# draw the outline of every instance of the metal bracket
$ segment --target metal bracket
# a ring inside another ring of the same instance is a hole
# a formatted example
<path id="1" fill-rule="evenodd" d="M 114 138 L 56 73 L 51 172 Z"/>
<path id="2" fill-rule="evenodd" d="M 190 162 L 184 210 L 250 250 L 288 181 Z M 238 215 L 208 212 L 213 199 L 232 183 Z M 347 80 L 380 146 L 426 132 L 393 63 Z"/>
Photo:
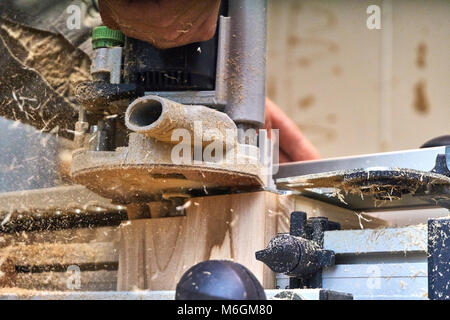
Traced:
<path id="1" fill-rule="evenodd" d="M 450 222 L 450 218 L 445 218 L 443 219 L 429 219 L 428 222 L 428 297 L 432 300 L 450 300 Z"/>
<path id="2" fill-rule="evenodd" d="M 256 252 L 256 259 L 261 261 L 271 268 L 274 272 L 283 273 L 290 276 L 290 288 L 320 288 L 322 284 L 321 269 L 334 265 L 335 261 L 335 255 L 333 251 L 323 249 L 324 231 L 336 230 L 340 230 L 340 225 L 323 217 L 317 217 L 306 220 L 306 213 L 297 211 L 291 214 L 290 234 L 279 234 L 270 241 L 266 249 Z"/>

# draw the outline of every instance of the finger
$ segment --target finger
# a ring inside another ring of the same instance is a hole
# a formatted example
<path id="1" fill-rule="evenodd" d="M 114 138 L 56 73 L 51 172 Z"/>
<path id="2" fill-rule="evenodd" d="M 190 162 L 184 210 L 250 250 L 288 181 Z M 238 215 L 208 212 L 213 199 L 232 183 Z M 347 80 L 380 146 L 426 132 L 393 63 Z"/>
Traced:
<path id="1" fill-rule="evenodd" d="M 218 12 L 220 5 L 220 0 L 197 0 L 181 1 L 177 0 L 151 1 L 137 1 L 131 2 L 128 0 L 101 0 L 104 23 L 112 27 L 121 29 L 127 36 L 149 42 L 158 48 L 165 49 L 179 46 L 195 42 L 204 41 L 208 40 L 214 36 L 216 29 Z"/>
<path id="2" fill-rule="evenodd" d="M 156 47 L 155 43 L 158 42 L 154 39 L 152 34 L 148 32 L 146 33 L 138 32 L 133 28 L 130 29 L 129 27 L 122 25 L 119 29 L 128 37 L 141 40 L 150 43 Z M 165 49 L 161 47 L 160 47 L 158 48 Z"/>
<path id="3" fill-rule="evenodd" d="M 273 128 L 271 120 L 271 118 L 266 109 L 265 116 L 265 122 L 263 128 L 264 129 L 267 131 L 267 136 L 270 140 L 271 138 L 271 129 Z"/>
<path id="4" fill-rule="evenodd" d="M 197 7 L 200 9 L 193 12 L 187 12 L 178 18 L 177 23 L 162 30 L 157 30 L 155 29 L 153 33 L 158 35 L 155 39 L 154 45 L 160 48 L 167 48 L 185 45 L 190 43 L 207 41 L 213 37 L 216 31 L 217 24 L 218 12 L 220 5 L 220 0 L 210 0 L 198 2 Z"/>
<path id="5" fill-rule="evenodd" d="M 191 36 L 192 36 L 191 41 L 194 42 L 201 42 L 206 41 L 210 39 L 214 36 L 216 32 L 218 15 L 220 4 L 220 0 L 210 0 L 208 6 L 207 10 L 204 9 L 202 17 L 199 21 L 204 21 L 198 25 L 198 32 L 190 32 Z"/>
<path id="6" fill-rule="evenodd" d="M 190 10 L 192 6 L 196 4 L 194 0 L 187 0 L 183 1 L 177 0 L 140 0 L 136 1 L 124 0 L 102 0 L 104 1 L 108 1 L 110 7 L 116 14 L 116 20 L 119 24 L 128 26 L 130 28 L 136 27 L 136 31 L 138 31 L 144 27 L 155 29 L 153 28 L 165 29 L 175 24 L 184 15 Z"/>
<path id="7" fill-rule="evenodd" d="M 284 152 L 294 161 L 299 161 L 319 159 L 320 155 L 316 148 L 312 144 L 301 132 L 297 126 L 281 109 L 268 99 L 266 99 L 266 108 L 272 123 L 273 128 L 279 129 L 279 137 L 280 149 Z"/>
<path id="8" fill-rule="evenodd" d="M 292 162 L 292 160 L 284 151 L 280 150 L 279 149 L 278 162 L 279 163 L 287 163 Z"/>

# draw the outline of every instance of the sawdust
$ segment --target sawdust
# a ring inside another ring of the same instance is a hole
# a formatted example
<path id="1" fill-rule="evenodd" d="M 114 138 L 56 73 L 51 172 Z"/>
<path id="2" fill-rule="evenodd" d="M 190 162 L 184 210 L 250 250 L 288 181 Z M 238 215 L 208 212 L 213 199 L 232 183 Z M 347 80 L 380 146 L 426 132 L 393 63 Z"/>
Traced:
<path id="1" fill-rule="evenodd" d="M 0 235 L 0 295 L 11 294 L 20 296 L 22 300 L 28 295 L 32 296 L 39 292 L 33 290 L 58 291 L 73 291 L 66 285 L 71 275 L 67 268 L 74 263 L 82 269 L 80 276 L 82 281 L 80 289 L 84 291 L 97 290 L 115 290 L 117 279 L 117 264 L 114 265 L 116 250 L 112 244 L 117 240 L 116 228 L 108 228 L 92 229 L 73 229 L 53 231 L 21 232 Z"/>
<path id="2" fill-rule="evenodd" d="M 20 296 L 21 299 L 30 299 L 38 293 L 40 291 L 34 290 L 24 289 L 13 287 L 3 287 L 5 288 L 0 288 L 0 295 L 11 294 L 18 296 Z"/>
<path id="3" fill-rule="evenodd" d="M 75 48 L 61 36 L 56 36 L 46 32 L 31 29 L 6 21 L 2 21 L 0 28 L 1 34 L 8 37 L 9 43 L 13 43 L 23 50 L 22 54 L 17 50 L 11 50 L 14 54 L 18 54 L 17 58 L 26 66 L 34 69 L 39 72 L 57 93 L 65 97 L 74 97 L 76 85 L 80 82 L 90 79 L 90 71 L 89 73 L 90 58 L 81 51 Z"/>
<path id="4" fill-rule="evenodd" d="M 333 188 L 334 191 L 329 195 L 336 198 L 342 203 L 347 205 L 346 198 L 347 195 L 357 195 L 363 200 L 367 197 L 373 197 L 374 204 L 376 207 L 386 203 L 401 199 L 403 195 L 407 194 L 414 195 L 425 185 L 429 186 L 434 185 L 444 185 L 450 183 L 450 178 L 439 174 L 409 169 L 391 168 L 375 169 L 360 169 L 329 172 L 282 179 L 276 182 L 281 186 L 298 191 L 309 190 L 316 188 Z"/>

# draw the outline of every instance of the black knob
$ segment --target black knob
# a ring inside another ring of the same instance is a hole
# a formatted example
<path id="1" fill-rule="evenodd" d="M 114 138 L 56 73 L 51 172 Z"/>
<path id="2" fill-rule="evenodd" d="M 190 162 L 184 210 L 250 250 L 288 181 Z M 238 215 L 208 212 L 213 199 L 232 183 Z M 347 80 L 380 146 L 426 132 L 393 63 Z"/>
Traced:
<path id="1" fill-rule="evenodd" d="M 254 275 L 245 267 L 237 263 L 226 261 L 210 260 L 198 264 L 190 268 L 182 277 L 176 287 L 176 300 L 266 300 L 264 289 Z"/>
<path id="2" fill-rule="evenodd" d="M 335 257 L 334 252 L 321 249 L 319 245 L 314 241 L 305 239 L 287 234 L 280 234 L 270 240 L 266 249 L 256 252 L 256 259 L 266 264 L 272 271 L 300 277 L 310 275 L 320 270 L 321 268 L 333 265 Z"/>
<path id="3" fill-rule="evenodd" d="M 301 256 L 300 247 L 298 243 L 296 238 L 288 234 L 280 234 L 270 240 L 266 249 L 256 252 L 256 259 L 264 263 L 273 271 L 279 273 L 290 273 L 298 264 Z"/>
<path id="4" fill-rule="evenodd" d="M 420 147 L 422 148 L 426 148 L 444 146 L 450 146 L 450 135 L 444 135 L 432 139 L 428 141 Z"/>

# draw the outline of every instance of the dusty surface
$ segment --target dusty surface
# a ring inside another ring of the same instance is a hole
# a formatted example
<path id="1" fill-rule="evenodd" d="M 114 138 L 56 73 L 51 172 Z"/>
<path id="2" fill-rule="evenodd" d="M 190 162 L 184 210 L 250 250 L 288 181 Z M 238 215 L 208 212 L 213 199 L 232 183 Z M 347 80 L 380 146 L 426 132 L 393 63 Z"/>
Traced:
<path id="1" fill-rule="evenodd" d="M 120 211 L 120 207 L 114 205 L 108 200 L 100 197 L 81 186 L 60 186 L 62 187 L 46 188 L 33 190 L 9 192 L 0 194 L 0 216 L 9 213 L 29 214 L 31 212 L 71 212 L 75 215 L 77 211 L 92 212 Z M 3 224 L 7 222 L 5 220 Z"/>
<path id="2" fill-rule="evenodd" d="M 104 199 L 81 186 L 66 186 L 62 187 L 47 188 L 35 190 L 4 193 L 0 195 L 0 247 L 4 246 L 2 234 L 14 234 L 19 238 L 19 234 L 24 231 L 29 232 L 38 230 L 41 232 L 45 231 L 72 228 L 90 228 L 104 226 L 112 226 L 117 225 L 123 220 L 127 218 L 125 207 L 114 205 L 108 200 Z M 37 241 L 42 240 L 42 237 L 33 237 Z M 69 236 L 71 240 L 76 240 L 76 237 Z M 22 242 L 25 241 L 22 236 Z"/>
<path id="3" fill-rule="evenodd" d="M 173 139 L 173 132 L 176 130 L 185 129 L 191 134 L 193 141 L 201 141 L 206 144 L 219 139 L 230 144 L 230 147 L 235 147 L 236 139 L 227 139 L 227 130 L 235 133 L 236 126 L 232 120 L 225 114 L 207 107 L 198 105 L 187 105 L 180 104 L 168 99 L 161 98 L 157 96 L 147 96 L 134 100 L 128 108 L 125 115 L 125 124 L 129 129 L 160 141 L 178 145 L 179 141 Z M 153 123 L 142 123 L 143 120 L 148 120 L 145 116 L 145 110 L 154 110 L 154 107 L 159 102 L 161 106 L 161 114 L 156 118 L 152 119 Z M 201 121 L 202 125 L 201 129 L 197 128 L 195 123 Z"/>
<path id="4" fill-rule="evenodd" d="M 217 162 L 199 161 L 201 163 L 195 163 L 191 157 L 189 163 L 174 164 L 172 160 L 172 145 L 151 139 L 147 139 L 141 134 L 134 133 L 130 135 L 129 146 L 125 148 L 117 148 L 115 152 L 90 151 L 82 149 L 77 150 L 73 153 L 72 168 L 71 173 L 74 181 L 85 186 L 104 197 L 126 203 L 133 199 L 153 199 L 155 195 L 167 192 L 185 192 L 193 189 L 203 190 L 206 195 L 211 188 L 234 187 L 262 187 L 261 169 L 258 163 L 247 158 L 236 151 L 232 160 L 219 158 Z"/>
<path id="5" fill-rule="evenodd" d="M 20 232 L 8 234 L 0 233 L 0 294 L 16 294 L 21 295 L 29 293 L 33 295 L 34 291 L 26 292 L 22 289 L 57 291 L 70 291 L 68 285 L 74 273 L 68 270 L 68 266 L 79 266 L 81 284 L 77 290 L 88 291 L 102 291 L 115 290 L 117 281 L 117 268 L 118 252 L 115 245 L 120 227 L 100 227 L 96 228 L 69 229 L 52 231 Z"/>
<path id="6" fill-rule="evenodd" d="M 156 195 L 160 195 L 169 192 L 179 192 L 183 190 L 189 192 L 192 190 L 203 190 L 206 194 L 214 188 L 235 187 L 260 187 L 262 184 L 258 177 L 254 175 L 220 169 L 170 165 L 143 165 L 139 166 L 106 166 L 102 168 L 94 168 L 78 172 L 74 177 L 75 181 L 87 187 L 93 191 L 107 198 L 126 203 L 133 199 L 151 199 Z"/>
<path id="7" fill-rule="evenodd" d="M 301 191 L 306 189 L 319 188 L 335 188 L 335 192 L 332 196 L 337 196 L 341 202 L 346 203 L 343 196 L 350 194 L 359 196 L 363 199 L 368 196 L 373 196 L 375 201 L 391 201 L 401 199 L 403 195 L 408 194 L 414 195 L 419 189 L 426 185 L 443 185 L 450 184 L 450 178 L 439 174 L 408 169 L 395 169 L 369 170 L 356 170 L 338 171 L 281 179 L 277 184 L 286 188 Z"/>
<path id="8" fill-rule="evenodd" d="M 78 65 L 80 69 L 88 67 L 75 61 L 75 57 L 83 53 L 66 43 L 64 39 L 52 36 L 47 33 L 33 31 L 10 24 L 2 20 L 0 27 L 0 80 L 0 115 L 10 120 L 28 124 L 43 132 L 49 132 L 73 139 L 73 127 L 78 115 L 78 107 L 71 95 L 70 84 L 75 85 L 77 76 L 71 78 L 71 74 L 77 74 L 76 69 Z M 44 50 L 49 50 L 50 56 L 45 58 Z"/>
<path id="9" fill-rule="evenodd" d="M 67 97 L 72 97 L 75 93 L 75 88 L 77 84 L 90 78 L 89 68 L 90 64 L 89 58 L 83 53 L 75 48 L 61 36 L 56 36 L 40 31 L 32 30 L 3 20 L 0 26 L 1 34 L 9 44 L 17 47 L 12 51 L 25 66 L 36 69 L 58 94 Z"/>

